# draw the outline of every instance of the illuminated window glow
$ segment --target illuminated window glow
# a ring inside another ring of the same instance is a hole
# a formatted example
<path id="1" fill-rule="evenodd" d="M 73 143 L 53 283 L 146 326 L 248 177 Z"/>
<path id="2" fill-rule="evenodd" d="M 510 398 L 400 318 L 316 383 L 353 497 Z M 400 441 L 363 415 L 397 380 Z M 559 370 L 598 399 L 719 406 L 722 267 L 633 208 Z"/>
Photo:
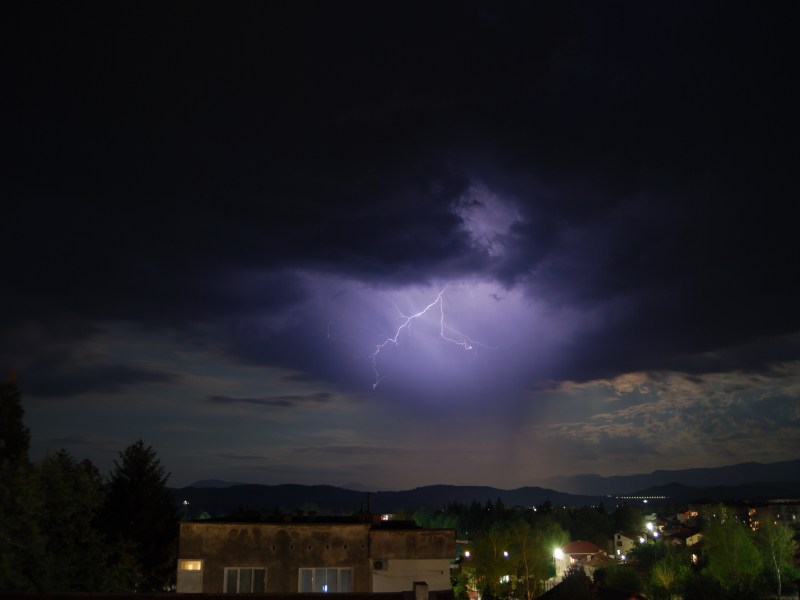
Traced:
<path id="1" fill-rule="evenodd" d="M 179 570 L 184 571 L 198 571 L 202 570 L 202 560 L 179 560 Z"/>

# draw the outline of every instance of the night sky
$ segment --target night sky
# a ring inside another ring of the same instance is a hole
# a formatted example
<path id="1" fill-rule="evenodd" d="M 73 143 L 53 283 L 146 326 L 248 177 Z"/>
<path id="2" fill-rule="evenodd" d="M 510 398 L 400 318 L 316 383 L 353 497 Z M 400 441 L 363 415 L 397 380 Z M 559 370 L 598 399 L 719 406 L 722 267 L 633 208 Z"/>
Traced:
<path id="1" fill-rule="evenodd" d="M 155 448 L 175 487 L 210 478 L 256 483 L 361 484 L 372 489 L 403 489 L 434 483 L 522 486 L 558 475 L 593 473 L 608 475 L 800 458 L 800 244 L 798 238 L 798 16 L 795 2 L 489 2 L 33 3 L 4 4 L 2 31 L 0 370 L 16 369 L 35 459 L 61 447 L 107 471 L 120 450 L 140 438 Z"/>

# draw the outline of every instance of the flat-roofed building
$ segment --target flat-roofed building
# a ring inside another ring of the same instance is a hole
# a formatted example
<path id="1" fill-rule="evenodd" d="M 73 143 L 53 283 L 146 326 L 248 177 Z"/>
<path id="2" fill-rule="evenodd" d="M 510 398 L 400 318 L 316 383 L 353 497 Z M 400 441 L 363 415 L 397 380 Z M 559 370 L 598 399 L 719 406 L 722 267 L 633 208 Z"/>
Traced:
<path id="1" fill-rule="evenodd" d="M 367 522 L 329 522 L 314 520 L 310 522 L 269 523 L 255 522 L 183 522 L 180 527 L 177 592 L 223 593 L 398 592 L 412 590 L 414 582 L 426 582 L 429 590 L 450 590 L 450 563 L 455 557 L 455 529 L 423 529 L 410 522 L 383 521 Z"/>

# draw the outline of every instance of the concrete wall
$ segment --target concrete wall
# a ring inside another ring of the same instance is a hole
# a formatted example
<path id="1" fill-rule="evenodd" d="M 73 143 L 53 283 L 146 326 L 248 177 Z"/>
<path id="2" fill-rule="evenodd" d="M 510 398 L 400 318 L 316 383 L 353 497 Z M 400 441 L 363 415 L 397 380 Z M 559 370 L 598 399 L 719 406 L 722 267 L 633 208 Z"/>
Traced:
<path id="1" fill-rule="evenodd" d="M 353 569 L 352 592 L 371 592 L 371 565 L 369 561 L 369 524 L 306 524 L 302 525 L 226 523 L 181 523 L 179 559 L 199 559 L 203 561 L 202 576 L 202 591 L 206 593 L 222 593 L 225 567 L 266 567 L 266 593 L 296 593 L 298 589 L 298 569 L 305 567 L 348 567 Z"/>
<path id="2" fill-rule="evenodd" d="M 370 532 L 371 558 L 375 560 L 398 558 L 403 559 L 419 559 L 438 558 L 455 559 L 455 532 L 451 530 L 430 529 L 394 530 L 387 530 L 375 529 Z"/>
<path id="3" fill-rule="evenodd" d="M 381 562 L 381 569 L 373 569 L 372 584 L 372 591 L 377 593 L 394 592 L 403 592 L 414 586 L 414 582 L 426 582 L 429 590 L 446 590 L 450 588 L 450 576 L 449 559 L 390 559 Z"/>
<path id="4" fill-rule="evenodd" d="M 449 561 L 455 558 L 455 532 L 451 530 L 387 530 L 375 529 L 370 532 L 370 558 L 373 569 L 372 576 L 372 592 L 398 592 L 411 589 L 414 582 L 427 582 L 429 590 L 445 590 L 450 588 Z"/>
<path id="5" fill-rule="evenodd" d="M 326 524 L 196 523 L 181 523 L 178 564 L 183 560 L 201 560 L 201 571 L 178 571 L 178 592 L 223 593 L 225 567 L 266 568 L 266 593 L 298 593 L 299 569 L 319 567 L 352 569 L 352 593 L 411 591 L 414 581 L 425 581 L 429 590 L 446 590 L 450 588 L 449 561 L 455 557 L 455 532 L 451 530 L 395 529 L 374 528 L 368 523 Z"/>

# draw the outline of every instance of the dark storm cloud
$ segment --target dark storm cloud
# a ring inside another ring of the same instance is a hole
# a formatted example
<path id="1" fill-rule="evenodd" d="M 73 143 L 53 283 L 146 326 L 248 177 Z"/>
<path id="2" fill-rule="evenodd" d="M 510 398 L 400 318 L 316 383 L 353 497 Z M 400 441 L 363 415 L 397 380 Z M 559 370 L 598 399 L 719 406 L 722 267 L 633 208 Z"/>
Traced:
<path id="1" fill-rule="evenodd" d="M 396 7 L 378 3 L 248 4 L 222 11 L 201 6 L 163 6 L 155 13 L 136 6 L 15 6 L 5 39 L 9 93 L 2 96 L 4 131 L 2 170 L 4 293 L 0 294 L 1 362 L 16 367 L 27 394 L 66 397 L 160 386 L 213 404 L 325 409 L 354 394 L 401 414 L 426 406 L 431 420 L 492 403 L 508 422 L 529 402 L 584 382 L 595 393 L 619 376 L 643 374 L 655 390 L 660 372 L 674 385 L 694 387 L 682 407 L 721 390 L 736 397 L 792 378 L 775 367 L 797 359 L 800 322 L 795 222 L 787 207 L 796 195 L 797 90 L 793 64 L 796 8 L 698 2 L 678 4 L 566 2 L 554 4 L 468 2 Z M 615 405 L 630 423 L 649 426 L 647 440 L 608 424 L 588 426 L 579 451 L 669 457 L 668 450 L 647 454 L 647 443 L 669 431 L 636 409 L 647 393 L 639 389 Z M 703 404 L 702 426 L 713 435 L 747 417 L 744 404 Z M 361 447 L 346 436 L 298 441 L 306 456 Z M 753 432 L 790 419 L 792 393 L 776 394 L 767 420 L 753 420 Z M 404 320 L 445 290 L 444 303 L 384 348 Z M 593 419 L 606 405 L 588 392 L 571 414 Z M 475 341 L 468 350 L 442 335 L 445 324 Z M 267 369 L 274 379 L 248 378 L 257 369 Z M 672 420 L 668 401 L 657 412 Z"/>
<path id="2" fill-rule="evenodd" d="M 34 376 L 25 378 L 25 391 L 33 396 L 44 397 L 68 397 L 88 393 L 101 393 L 120 394 L 132 387 L 143 384 L 152 384 L 175 383 L 181 380 L 181 375 L 160 370 L 134 368 L 120 363 L 84 367 L 72 366 L 67 370 L 44 372 L 34 372 Z"/>
<path id="3" fill-rule="evenodd" d="M 115 440 L 91 437 L 84 435 L 70 435 L 72 436 L 55 437 L 47 440 L 48 446 L 56 448 L 76 448 L 87 447 L 99 449 L 105 452 L 118 452 L 125 447 L 125 442 L 120 440 Z"/>
<path id="4" fill-rule="evenodd" d="M 335 398 L 335 394 L 327 392 L 320 392 L 315 394 L 305 395 L 293 395 L 259 398 L 241 398 L 215 395 L 210 397 L 208 401 L 215 404 L 250 404 L 266 406 L 289 407 L 295 407 L 310 403 L 329 403 Z"/>
<path id="5" fill-rule="evenodd" d="M 348 455 L 358 456 L 377 455 L 386 455 L 395 456 L 406 452 L 396 448 L 386 448 L 370 446 L 356 445 L 340 445 L 338 446 L 308 447 L 300 447 L 295 449 L 294 452 L 300 454 Z"/>

